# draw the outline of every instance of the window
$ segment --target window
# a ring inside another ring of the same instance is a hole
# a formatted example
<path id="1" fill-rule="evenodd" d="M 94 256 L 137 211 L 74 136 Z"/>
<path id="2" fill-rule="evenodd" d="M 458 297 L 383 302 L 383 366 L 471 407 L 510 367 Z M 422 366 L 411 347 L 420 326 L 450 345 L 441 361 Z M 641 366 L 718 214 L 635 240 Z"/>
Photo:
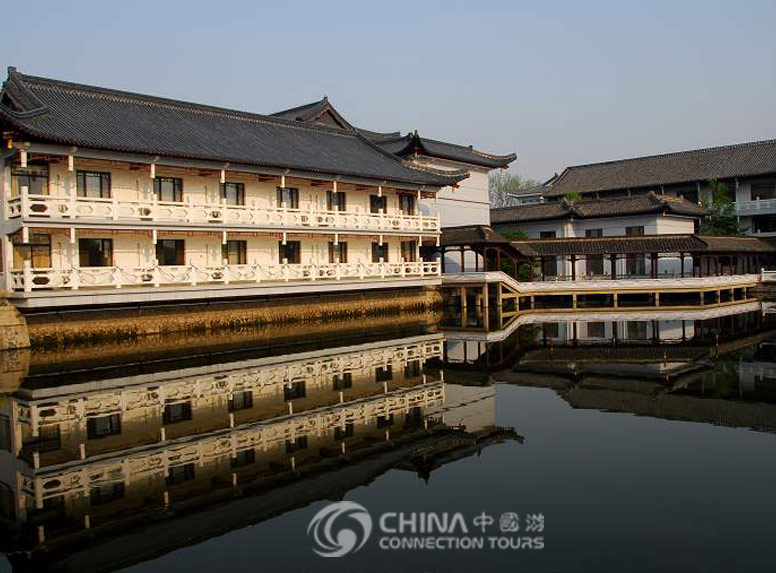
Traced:
<path id="1" fill-rule="evenodd" d="M 168 473 L 166 480 L 168 485 L 175 484 L 194 479 L 195 471 L 194 463 L 190 463 L 178 466 L 170 467 Z"/>
<path id="2" fill-rule="evenodd" d="M 383 382 L 392 380 L 392 365 L 387 365 L 385 366 L 377 367 L 375 371 L 375 376 L 376 382 Z"/>
<path id="3" fill-rule="evenodd" d="M 294 382 L 288 385 L 284 386 L 284 400 L 287 401 L 303 398 L 306 396 L 306 386 L 304 381 L 297 381 L 299 382 Z"/>
<path id="4" fill-rule="evenodd" d="M 233 183 L 227 182 L 220 185 L 222 199 L 225 199 L 227 205 L 245 205 L 245 188 L 244 183 Z"/>
<path id="5" fill-rule="evenodd" d="M 156 247 L 156 256 L 158 264 L 163 266 L 176 265 L 185 265 L 185 241 L 181 239 L 158 239 Z"/>
<path id="6" fill-rule="evenodd" d="M 98 198 L 111 198 L 111 178 L 109 173 L 95 172 L 77 171 L 77 195 L 81 197 Z"/>
<path id="7" fill-rule="evenodd" d="M 337 441 L 341 441 L 354 435 L 354 424 L 351 422 L 347 422 L 344 427 L 342 426 L 335 427 L 334 432 L 334 439 Z"/>
<path id="8" fill-rule="evenodd" d="M 603 255 L 587 255 L 587 273 L 594 275 L 604 275 L 604 260 Z"/>
<path id="9" fill-rule="evenodd" d="M 627 338 L 634 340 L 647 340 L 647 321 L 629 321 L 627 324 Z"/>
<path id="10" fill-rule="evenodd" d="M 327 210 L 332 211 L 346 211 L 346 194 L 342 192 L 327 191 Z"/>
<path id="11" fill-rule="evenodd" d="M 253 395 L 252 391 L 236 392 L 229 401 L 229 411 L 231 412 L 253 408 Z"/>
<path id="12" fill-rule="evenodd" d="M 100 485 L 92 485 L 89 492 L 90 502 L 93 505 L 99 505 L 123 498 L 125 494 L 125 487 L 124 483 L 121 482 L 117 483 Z"/>
<path id="13" fill-rule="evenodd" d="M 559 338 L 559 334 L 560 330 L 559 327 L 559 323 L 543 323 L 542 326 L 542 334 L 544 338 Z"/>
<path id="14" fill-rule="evenodd" d="M 377 418 L 377 427 L 380 428 L 391 426 L 394 424 L 394 415 L 395 414 L 391 413 L 386 416 L 384 415 L 379 415 Z"/>
<path id="15" fill-rule="evenodd" d="M 585 237 L 590 238 L 598 238 L 603 237 L 603 229 L 601 228 L 597 228 L 595 229 L 587 229 L 585 232 Z"/>
<path id="16" fill-rule="evenodd" d="M 287 241 L 284 246 L 281 240 L 279 243 L 279 263 L 300 264 L 301 262 L 301 243 L 298 241 Z"/>
<path id="17" fill-rule="evenodd" d="M 299 193 L 297 188 L 285 187 L 277 187 L 277 205 L 279 208 L 283 207 L 293 209 L 299 209 Z"/>
<path id="18" fill-rule="evenodd" d="M 376 263 L 379 262 L 388 262 L 389 258 L 388 256 L 389 252 L 388 243 L 384 243 L 381 245 L 378 243 L 372 243 L 372 262 Z"/>
<path id="19" fill-rule="evenodd" d="M 79 263 L 81 267 L 105 267 L 113 265 L 113 243 L 111 239 L 84 238 L 86 239 L 79 239 Z"/>
<path id="20" fill-rule="evenodd" d="M 383 213 L 387 213 L 387 196 L 370 195 L 370 212 L 374 214 Z"/>
<path id="21" fill-rule="evenodd" d="M 178 178 L 162 177 L 156 177 L 154 180 L 154 192 L 158 201 L 167 202 L 183 202 L 183 184 L 182 179 Z"/>
<path id="22" fill-rule="evenodd" d="M 236 453 L 235 457 L 230 458 L 230 467 L 235 468 L 248 465 L 255 463 L 255 449 L 248 449 Z"/>
<path id="23" fill-rule="evenodd" d="M 347 242 L 339 242 L 337 245 L 330 241 L 329 246 L 329 263 L 347 263 Z"/>
<path id="24" fill-rule="evenodd" d="M 28 164 L 28 168 L 22 168 L 19 166 L 15 166 L 12 171 L 12 196 L 20 196 L 23 187 L 26 187 L 29 194 L 38 195 L 48 195 L 49 174 L 48 165 L 38 165 Z"/>
<path id="25" fill-rule="evenodd" d="M 542 239 L 555 238 L 556 236 L 556 231 L 541 231 L 540 234 L 540 238 Z"/>
<path id="26" fill-rule="evenodd" d="M 557 275 L 558 267 L 556 257 L 542 257 L 542 272 L 545 277 L 552 277 Z"/>
<path id="27" fill-rule="evenodd" d="M 626 257 L 626 274 L 633 276 L 642 276 L 646 274 L 645 255 L 637 254 L 628 254 Z"/>
<path id="28" fill-rule="evenodd" d="M 587 325 L 587 336 L 590 338 L 594 338 L 601 339 L 605 338 L 605 330 L 606 322 L 588 322 Z"/>
<path id="29" fill-rule="evenodd" d="M 416 202 L 416 198 L 414 195 L 404 194 L 400 194 L 399 197 L 399 205 L 401 213 L 405 215 L 415 215 Z"/>
<path id="30" fill-rule="evenodd" d="M 645 234 L 644 231 L 644 226 L 629 226 L 631 227 L 626 227 L 626 236 L 642 236 Z"/>
<path id="31" fill-rule="evenodd" d="M 416 262 L 417 258 L 417 241 L 401 241 L 401 256 L 404 262 Z"/>
<path id="32" fill-rule="evenodd" d="M 120 414 L 114 414 L 106 416 L 94 417 L 87 418 L 87 436 L 90 440 L 103 438 L 108 436 L 121 434 L 121 421 Z"/>
<path id="33" fill-rule="evenodd" d="M 404 372 L 404 377 L 408 378 L 420 376 L 421 372 L 421 365 L 419 360 L 414 360 L 409 362 L 405 365 Z"/>
<path id="34" fill-rule="evenodd" d="M 19 268 L 23 266 L 24 261 L 30 261 L 31 268 L 51 268 L 52 264 L 51 249 L 51 238 L 49 234 L 35 233 L 30 233 L 30 243 L 24 244 L 14 245 L 14 267 Z"/>
<path id="35" fill-rule="evenodd" d="M 776 199 L 776 181 L 772 180 L 761 180 L 751 182 L 751 200 L 759 200 Z"/>
<path id="36" fill-rule="evenodd" d="M 293 440 L 287 440 L 285 444 L 286 446 L 286 453 L 292 453 L 300 450 L 307 449 L 308 443 L 307 436 L 300 436 Z"/>
<path id="37" fill-rule="evenodd" d="M 333 391 L 339 391 L 353 387 L 352 386 L 352 373 L 344 373 L 342 374 L 337 374 L 333 375 Z"/>
<path id="38" fill-rule="evenodd" d="M 416 426 L 422 423 L 424 419 L 423 412 L 422 408 L 417 406 L 412 408 L 406 413 L 405 418 L 405 424 L 413 426 Z"/>
<path id="39" fill-rule="evenodd" d="M 242 265 L 247 264 L 247 241 L 243 240 L 228 240 L 225 245 L 222 245 L 222 260 L 224 260 L 230 265 Z"/>
<path id="40" fill-rule="evenodd" d="M 183 403 L 167 404 L 163 414 L 163 424 L 172 424 L 192 420 L 192 410 L 190 402 L 181 402 Z"/>

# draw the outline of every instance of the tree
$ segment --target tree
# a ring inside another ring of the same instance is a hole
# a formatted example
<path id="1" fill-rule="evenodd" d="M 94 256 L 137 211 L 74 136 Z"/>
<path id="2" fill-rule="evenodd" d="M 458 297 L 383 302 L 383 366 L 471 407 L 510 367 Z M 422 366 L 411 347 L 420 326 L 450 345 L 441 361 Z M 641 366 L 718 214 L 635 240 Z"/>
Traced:
<path id="1" fill-rule="evenodd" d="M 718 235 L 739 235 L 744 233 L 739 223 L 734 204 L 727 186 L 715 179 L 710 179 L 708 183 L 708 193 L 701 198 L 701 205 L 710 211 L 710 215 L 701 223 L 699 230 L 701 234 Z"/>
<path id="2" fill-rule="evenodd" d="M 575 191 L 567 192 L 564 197 L 566 202 L 570 205 L 582 200 L 582 193 Z"/>
<path id="3" fill-rule="evenodd" d="M 505 207 L 516 204 L 515 199 L 511 197 L 511 194 L 526 189 L 540 185 L 540 182 L 530 179 L 523 179 L 520 175 L 504 171 L 506 172 L 494 172 L 489 175 L 489 197 L 491 208 Z"/>

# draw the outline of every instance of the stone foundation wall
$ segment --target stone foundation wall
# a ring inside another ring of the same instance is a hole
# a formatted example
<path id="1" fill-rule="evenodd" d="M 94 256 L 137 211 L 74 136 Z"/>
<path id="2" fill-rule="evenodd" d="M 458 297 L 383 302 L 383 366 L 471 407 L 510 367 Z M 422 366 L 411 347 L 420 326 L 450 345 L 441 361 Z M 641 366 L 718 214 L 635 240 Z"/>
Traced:
<path id="1" fill-rule="evenodd" d="M 277 298 L 154 306 L 149 305 L 130 308 L 107 308 L 95 310 L 77 310 L 28 314 L 29 339 L 33 347 L 55 347 L 75 343 L 134 339 L 142 336 L 244 329 L 260 325 L 343 319 L 358 319 L 437 310 L 442 306 L 441 294 L 435 289 L 372 291 L 357 294 L 325 295 L 281 299 Z"/>
<path id="2" fill-rule="evenodd" d="M 30 339 L 26 322 L 24 318 L 13 305 L 2 299 L 0 302 L 0 351 L 26 348 L 30 346 Z"/>

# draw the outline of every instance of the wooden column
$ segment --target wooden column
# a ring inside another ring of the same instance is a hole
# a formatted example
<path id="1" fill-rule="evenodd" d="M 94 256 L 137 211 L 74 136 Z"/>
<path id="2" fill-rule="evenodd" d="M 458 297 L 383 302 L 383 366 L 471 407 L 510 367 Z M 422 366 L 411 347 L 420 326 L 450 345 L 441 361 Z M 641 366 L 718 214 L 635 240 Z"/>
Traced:
<path id="1" fill-rule="evenodd" d="M 654 252 L 650 253 L 650 257 L 651 265 L 650 274 L 651 278 L 657 278 L 658 276 L 657 268 L 658 254 Z"/>
<path id="2" fill-rule="evenodd" d="M 572 254 L 571 256 L 570 254 L 571 272 L 571 277 L 572 281 L 576 281 L 576 255 Z"/>
<path id="3" fill-rule="evenodd" d="M 680 254 L 680 277 L 683 278 L 685 277 L 684 264 L 685 257 L 683 252 L 681 253 Z"/>
<path id="4" fill-rule="evenodd" d="M 461 246 L 460 249 L 461 269 L 461 273 L 465 272 L 465 247 Z"/>
<path id="5" fill-rule="evenodd" d="M 545 257 L 541 256 L 540 258 L 541 272 L 541 280 L 545 282 Z"/>
<path id="6" fill-rule="evenodd" d="M 615 254 L 610 254 L 611 276 L 611 280 L 616 280 L 617 276 L 617 272 L 616 268 L 617 262 L 617 255 Z"/>

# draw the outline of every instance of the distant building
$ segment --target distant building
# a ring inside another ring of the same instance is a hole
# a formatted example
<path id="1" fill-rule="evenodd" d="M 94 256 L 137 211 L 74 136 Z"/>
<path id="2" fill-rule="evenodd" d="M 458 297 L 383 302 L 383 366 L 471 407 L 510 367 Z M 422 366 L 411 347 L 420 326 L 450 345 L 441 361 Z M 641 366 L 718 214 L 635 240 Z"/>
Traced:
<path id="1" fill-rule="evenodd" d="M 587 199 L 597 199 L 625 197 L 650 193 L 680 197 L 699 204 L 707 192 L 709 179 L 715 179 L 725 184 L 731 190 L 742 225 L 755 235 L 776 235 L 776 140 L 767 140 L 740 144 L 575 166 L 569 167 L 546 183 L 548 189 L 542 194 L 546 201 L 559 201 L 570 192 L 580 193 Z"/>
<path id="2" fill-rule="evenodd" d="M 680 197 L 661 195 L 650 192 L 642 195 L 607 199 L 584 200 L 573 203 L 561 201 L 521 205 L 491 210 L 491 226 L 498 231 L 507 234 L 519 233 L 531 238 L 610 237 L 640 235 L 652 235 L 695 232 L 698 221 L 708 213 L 698 205 Z"/>
<path id="3" fill-rule="evenodd" d="M 542 184 L 528 188 L 508 193 L 510 206 L 515 206 L 525 204 L 532 204 L 544 202 L 543 194 L 549 189 L 546 185 Z"/>

